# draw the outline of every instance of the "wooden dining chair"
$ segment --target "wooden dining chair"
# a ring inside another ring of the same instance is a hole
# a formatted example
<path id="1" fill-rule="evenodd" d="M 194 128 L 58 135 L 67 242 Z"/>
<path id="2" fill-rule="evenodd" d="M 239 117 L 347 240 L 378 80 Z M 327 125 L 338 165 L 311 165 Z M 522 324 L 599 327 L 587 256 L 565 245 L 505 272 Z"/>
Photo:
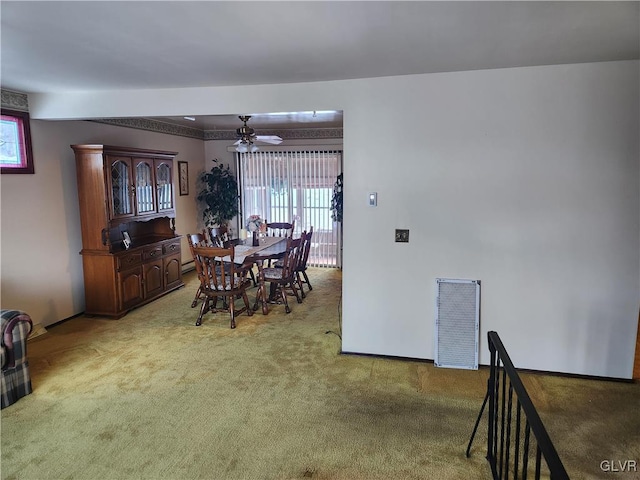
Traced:
<path id="1" fill-rule="evenodd" d="M 207 236 L 212 246 L 225 247 L 225 242 L 229 241 L 228 236 L 228 230 L 226 226 L 220 226 L 216 227 L 206 227 L 203 230 L 203 234 Z"/>
<path id="2" fill-rule="evenodd" d="M 268 313 L 267 303 L 277 303 L 276 296 L 280 296 L 281 303 L 285 304 L 285 311 L 287 314 L 291 312 L 287 299 L 289 292 L 296 297 L 297 303 L 302 303 L 302 300 L 298 293 L 295 280 L 295 270 L 301 251 L 301 238 L 295 239 L 287 238 L 287 246 L 282 261 L 282 268 L 270 267 L 265 267 L 258 263 L 259 277 L 258 290 L 256 296 L 256 300 L 253 309 L 257 310 L 260 304 L 262 304 L 263 315 Z M 266 288 L 267 282 L 270 286 L 268 294 Z"/>
<path id="3" fill-rule="evenodd" d="M 224 240 L 224 234 L 228 232 L 226 225 L 221 227 L 205 227 L 202 232 L 201 236 L 204 237 L 207 246 L 212 246 L 222 248 L 228 248 L 233 245 L 236 246 L 243 242 L 238 238 Z M 257 285 L 257 280 L 252 265 L 243 265 L 242 268 L 237 264 L 238 272 L 242 269 L 247 270 L 249 276 L 254 287 Z M 197 303 L 197 298 L 192 304 L 193 308 Z"/>
<path id="4" fill-rule="evenodd" d="M 266 223 L 266 232 L 267 236 L 292 237 L 295 225 L 295 219 L 291 223 L 285 222 L 276 222 Z"/>
<path id="5" fill-rule="evenodd" d="M 308 276 L 306 272 L 308 259 L 310 252 L 311 244 L 311 240 L 313 233 L 313 226 L 311 226 L 309 231 L 305 232 L 301 235 L 302 241 L 300 258 L 295 269 L 296 283 L 300 289 L 302 298 L 306 298 L 306 294 L 304 293 L 303 284 L 306 283 L 310 292 L 313 288 L 310 283 Z"/>
<path id="6" fill-rule="evenodd" d="M 295 225 L 295 219 L 291 223 L 285 222 L 266 222 L 266 236 L 283 237 L 287 237 L 292 238 Z M 272 267 L 272 262 L 270 259 L 268 262 L 268 267 Z"/>
<path id="7" fill-rule="evenodd" d="M 305 282 L 308 286 L 309 290 L 313 290 L 306 273 L 307 263 L 310 251 L 311 244 L 311 240 L 313 233 L 313 226 L 311 226 L 309 232 L 303 231 L 300 238 L 301 239 L 300 254 L 296 265 L 294 269 L 296 284 L 300 290 L 302 299 L 307 298 L 303 288 Z M 279 268 L 283 268 L 283 260 L 281 259 L 274 263 L 274 267 Z"/>
<path id="8" fill-rule="evenodd" d="M 246 311 L 250 317 L 253 313 L 245 290 L 250 286 L 250 280 L 236 266 L 234 262 L 234 247 L 224 248 L 195 246 L 193 250 L 196 269 L 200 283 L 201 291 L 204 297 L 198 318 L 195 325 L 200 327 L 204 315 L 208 312 L 228 311 L 230 315 L 230 328 L 236 328 L 235 317 Z M 237 298 L 242 298 L 245 306 L 236 310 L 235 302 Z M 223 300 L 223 308 L 218 310 L 216 301 L 220 296 Z"/>
<path id="9" fill-rule="evenodd" d="M 187 234 L 187 238 L 191 254 L 195 262 L 195 257 L 194 248 L 198 246 L 207 246 L 208 243 L 206 237 L 204 233 L 191 234 Z M 195 308 L 199 300 L 203 300 L 204 296 L 199 285 L 198 288 L 193 301 L 192 300 L 191 308 Z"/>
<path id="10" fill-rule="evenodd" d="M 225 241 L 225 236 L 228 232 L 226 225 L 221 227 L 210 227 L 205 229 L 206 232 L 211 240 L 213 246 L 220 246 L 228 249 L 231 245 L 236 246 L 242 244 L 242 240 L 238 238 L 232 239 L 228 237 Z M 257 286 L 257 281 L 252 264 L 243 265 L 243 267 L 247 272 L 252 282 L 253 286 Z"/>

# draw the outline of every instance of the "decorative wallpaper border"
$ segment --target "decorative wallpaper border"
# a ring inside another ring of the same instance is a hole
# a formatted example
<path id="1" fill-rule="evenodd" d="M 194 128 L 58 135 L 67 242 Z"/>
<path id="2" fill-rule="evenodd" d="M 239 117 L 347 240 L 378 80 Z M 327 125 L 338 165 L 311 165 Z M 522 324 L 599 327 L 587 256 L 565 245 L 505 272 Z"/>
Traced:
<path id="1" fill-rule="evenodd" d="M 174 135 L 189 137 L 204 140 L 237 140 L 237 135 L 235 130 L 205 130 L 152 120 L 147 118 L 116 118 L 112 119 L 101 119 L 89 120 L 94 122 L 145 130 Z M 259 135 L 277 135 L 284 139 L 316 139 L 343 138 L 343 128 L 319 128 L 317 129 L 289 129 L 267 130 L 259 130 Z"/>
<path id="2" fill-rule="evenodd" d="M 289 129 L 267 130 L 259 130 L 256 134 L 263 135 L 276 135 L 284 139 L 318 139 L 339 138 L 343 137 L 343 128 L 319 128 L 317 129 Z M 204 133 L 204 140 L 235 140 L 238 138 L 235 130 L 206 130 Z"/>
<path id="3" fill-rule="evenodd" d="M 98 119 L 88 120 L 93 122 L 118 126 L 137 129 L 144 130 L 173 135 L 189 137 L 204 140 L 204 131 L 197 129 L 158 121 L 145 118 L 109 118 L 105 119 Z"/>
<path id="4" fill-rule="evenodd" d="M 2 90 L 0 93 L 1 100 L 0 101 L 0 106 L 4 108 L 21 111 L 28 112 L 28 98 L 27 94 L 22 93 L 9 90 Z"/>
<path id="5" fill-rule="evenodd" d="M 143 118 L 110 118 L 87 120 L 93 122 L 149 131 L 204 140 L 237 140 L 236 130 L 205 130 L 157 121 L 141 117 Z M 318 128 L 316 129 L 294 129 L 258 130 L 260 135 L 277 135 L 284 139 L 320 139 L 343 138 L 343 128 Z M 8 90 L 1 90 L 1 107 L 5 108 L 28 112 L 28 94 Z"/>

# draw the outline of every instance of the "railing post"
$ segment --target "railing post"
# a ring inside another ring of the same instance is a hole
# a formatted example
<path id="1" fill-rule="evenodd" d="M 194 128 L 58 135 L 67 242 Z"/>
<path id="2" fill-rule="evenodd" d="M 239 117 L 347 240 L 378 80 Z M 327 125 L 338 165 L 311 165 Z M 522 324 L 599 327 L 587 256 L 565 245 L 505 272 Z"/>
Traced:
<path id="1" fill-rule="evenodd" d="M 494 433 L 495 417 L 495 398 L 496 376 L 496 349 L 489 336 L 488 340 L 488 344 L 490 352 L 490 370 L 488 390 L 489 398 L 488 425 L 487 450 L 487 455 L 486 457 L 491 467 L 495 478 L 495 459 L 493 456 Z"/>

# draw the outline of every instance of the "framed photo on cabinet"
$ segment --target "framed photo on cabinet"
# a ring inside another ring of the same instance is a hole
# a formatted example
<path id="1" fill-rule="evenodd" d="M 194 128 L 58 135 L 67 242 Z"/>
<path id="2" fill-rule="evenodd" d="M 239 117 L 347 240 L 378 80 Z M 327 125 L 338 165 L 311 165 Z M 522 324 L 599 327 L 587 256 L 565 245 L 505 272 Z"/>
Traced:
<path id="1" fill-rule="evenodd" d="M 25 112 L 12 110 L 2 109 L 1 114 L 0 143 L 0 172 L 3 174 L 34 174 L 34 167 L 31 144 L 30 125 L 29 113 Z"/>
<path id="2" fill-rule="evenodd" d="M 131 239 L 128 232 L 127 231 L 123 231 L 122 233 L 123 239 L 123 244 L 126 250 L 127 249 L 128 250 L 132 244 Z"/>
<path id="3" fill-rule="evenodd" d="M 188 167 L 188 163 L 184 161 L 178 161 L 179 186 L 179 194 L 182 196 L 189 194 L 189 188 Z"/>

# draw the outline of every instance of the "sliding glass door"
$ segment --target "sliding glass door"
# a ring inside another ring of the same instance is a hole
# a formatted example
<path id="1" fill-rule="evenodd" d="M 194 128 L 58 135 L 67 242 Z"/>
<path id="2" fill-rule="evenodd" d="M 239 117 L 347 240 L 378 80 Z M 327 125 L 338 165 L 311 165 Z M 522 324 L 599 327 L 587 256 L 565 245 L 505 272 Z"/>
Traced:
<path id="1" fill-rule="evenodd" d="M 244 153 L 238 154 L 242 206 L 244 219 L 253 214 L 259 215 L 269 222 L 290 222 L 295 219 L 295 236 L 313 227 L 312 245 L 308 264 L 313 266 L 332 267 L 339 266 L 339 224 L 332 220 L 330 207 L 334 184 L 341 169 L 341 152 L 333 151 L 288 151 L 278 152 L 261 151 L 254 153 Z"/>

